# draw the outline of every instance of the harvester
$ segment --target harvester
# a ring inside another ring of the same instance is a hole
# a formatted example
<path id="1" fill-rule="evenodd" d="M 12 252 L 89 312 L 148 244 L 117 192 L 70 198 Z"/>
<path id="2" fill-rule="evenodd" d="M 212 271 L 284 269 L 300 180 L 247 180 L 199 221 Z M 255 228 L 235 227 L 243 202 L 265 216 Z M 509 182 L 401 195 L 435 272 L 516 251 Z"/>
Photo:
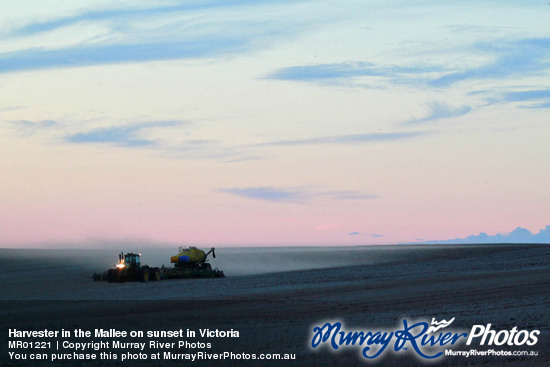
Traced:
<path id="1" fill-rule="evenodd" d="M 106 280 L 110 282 L 139 281 L 146 282 L 150 280 L 156 280 L 178 278 L 216 278 L 225 277 L 224 273 L 217 268 L 213 269 L 207 258 L 210 253 L 215 258 L 214 248 L 212 248 L 206 253 L 196 247 L 180 247 L 177 255 L 171 257 L 171 263 L 175 264 L 173 268 L 163 266 L 160 268 L 141 264 L 140 260 L 141 254 L 120 252 L 119 256 L 119 260 L 115 267 L 101 274 L 96 273 L 92 276 L 95 281 Z"/>
<path id="2" fill-rule="evenodd" d="M 157 267 L 150 267 L 147 265 L 141 265 L 140 258 L 142 254 L 130 253 L 125 254 L 121 252 L 119 255 L 119 260 L 115 267 L 102 274 L 93 274 L 93 280 L 106 280 L 109 282 L 114 282 L 137 281 L 146 282 L 150 280 L 157 281 L 161 279 L 161 270 Z"/>
<path id="3" fill-rule="evenodd" d="M 177 255 L 171 257 L 171 262 L 175 266 L 171 268 L 163 266 L 161 268 L 161 274 L 162 278 L 170 279 L 171 278 L 203 278 L 201 277 L 214 278 L 225 277 L 224 273 L 217 268 L 213 269 L 210 263 L 207 262 L 208 255 L 212 254 L 212 257 L 215 258 L 215 248 L 212 248 L 206 253 L 196 247 L 180 247 Z"/>

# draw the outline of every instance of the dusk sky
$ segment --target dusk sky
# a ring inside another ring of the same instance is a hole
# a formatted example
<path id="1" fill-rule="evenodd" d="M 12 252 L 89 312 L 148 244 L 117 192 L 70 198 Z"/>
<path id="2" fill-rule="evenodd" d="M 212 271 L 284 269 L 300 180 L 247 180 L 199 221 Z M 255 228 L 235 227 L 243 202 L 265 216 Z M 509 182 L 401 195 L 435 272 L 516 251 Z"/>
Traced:
<path id="1" fill-rule="evenodd" d="M 520 226 L 535 233 L 550 223 L 550 6 L 548 1 L 154 1 L 47 1 L 19 0 L 0 4 L 0 247 L 54 246 L 62 242 L 86 247 L 104 241 L 141 241 L 155 244 L 276 245 L 351 245 L 430 241 L 509 232 Z"/>

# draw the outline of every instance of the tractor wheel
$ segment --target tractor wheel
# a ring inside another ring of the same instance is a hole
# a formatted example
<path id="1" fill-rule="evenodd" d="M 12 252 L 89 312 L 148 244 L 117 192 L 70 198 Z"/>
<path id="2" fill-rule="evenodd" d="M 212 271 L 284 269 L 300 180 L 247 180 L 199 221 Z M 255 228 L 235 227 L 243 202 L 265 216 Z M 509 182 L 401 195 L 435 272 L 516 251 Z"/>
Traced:
<path id="1" fill-rule="evenodd" d="M 150 268 L 149 272 L 150 274 L 150 280 L 155 281 L 157 281 L 161 280 L 161 273 L 159 268 L 155 267 L 156 268 Z"/>
<path id="2" fill-rule="evenodd" d="M 204 266 L 204 270 L 209 271 L 213 270 L 212 269 L 211 264 L 209 263 L 205 263 Z"/>
<path id="3" fill-rule="evenodd" d="M 150 269 L 146 268 L 142 270 L 141 277 L 141 281 L 144 282 L 148 282 L 149 280 L 149 270 Z"/>
<path id="4" fill-rule="evenodd" d="M 107 272 L 107 281 L 110 282 L 114 282 L 116 279 L 116 271 L 113 269 L 109 269 Z"/>

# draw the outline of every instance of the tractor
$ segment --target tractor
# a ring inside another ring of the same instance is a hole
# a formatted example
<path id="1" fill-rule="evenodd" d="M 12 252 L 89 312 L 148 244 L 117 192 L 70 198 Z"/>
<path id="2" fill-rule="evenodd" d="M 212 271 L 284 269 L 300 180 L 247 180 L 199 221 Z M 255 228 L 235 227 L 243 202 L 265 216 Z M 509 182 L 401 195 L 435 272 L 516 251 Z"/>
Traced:
<path id="1" fill-rule="evenodd" d="M 102 274 L 93 274 L 93 280 L 106 280 L 109 282 L 114 282 L 137 281 L 146 282 L 150 280 L 157 281 L 161 279 L 161 273 L 159 268 L 155 267 L 150 267 L 147 265 L 141 265 L 140 258 L 142 254 L 130 253 L 125 253 L 121 252 L 119 255 L 119 260 L 115 267 Z"/>
<path id="2" fill-rule="evenodd" d="M 180 247 L 177 255 L 170 257 L 173 267 L 165 267 L 164 265 L 160 268 L 141 264 L 140 260 L 141 254 L 120 252 L 119 256 L 119 260 L 115 267 L 101 274 L 96 273 L 91 277 L 96 281 L 120 282 L 131 281 L 137 281 L 146 282 L 150 280 L 158 281 L 162 279 L 187 278 L 221 278 L 225 277 L 224 272 L 216 268 L 213 269 L 207 258 L 210 254 L 215 257 L 214 247 L 207 252 L 192 246 L 190 247 Z"/>

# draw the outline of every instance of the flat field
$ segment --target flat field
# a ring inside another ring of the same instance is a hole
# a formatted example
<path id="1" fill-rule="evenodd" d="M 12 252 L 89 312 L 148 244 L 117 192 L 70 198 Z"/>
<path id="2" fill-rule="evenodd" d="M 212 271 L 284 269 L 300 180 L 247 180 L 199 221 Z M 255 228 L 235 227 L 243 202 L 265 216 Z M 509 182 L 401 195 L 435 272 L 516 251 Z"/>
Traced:
<path id="1" fill-rule="evenodd" d="M 276 361 L 272 365 L 363 366 L 374 363 L 360 356 L 361 347 L 350 347 L 334 352 L 326 348 L 310 349 L 312 328 L 329 320 L 342 322 L 347 329 L 362 330 L 403 329 L 402 320 L 456 319 L 451 327 L 468 332 L 474 324 L 491 324 L 494 330 L 510 330 L 515 326 L 520 330 L 540 330 L 539 342 L 531 348 L 511 347 L 493 348 L 515 350 L 538 350 L 538 357 L 444 357 L 435 365 L 550 365 L 550 245 L 509 245 L 408 245 L 331 248 L 218 248 L 212 265 L 225 271 L 227 277 L 222 279 L 191 279 L 141 283 L 137 282 L 113 283 L 91 281 L 91 273 L 108 269 L 117 259 L 117 250 L 36 250 L 0 249 L 1 268 L 0 277 L 0 322 L 3 327 L 0 342 L 3 349 L 7 344 L 7 329 L 76 329 L 116 328 L 121 330 L 234 329 L 240 332 L 240 338 L 212 339 L 212 351 L 228 351 L 254 353 L 296 353 L 296 361 Z M 378 365 L 418 365 L 424 363 L 411 351 L 395 353 L 388 351 L 379 358 Z M 172 249 L 142 249 L 142 261 L 157 266 L 168 263 L 169 256 L 175 254 Z M 226 361 L 213 364 L 209 360 L 194 365 L 266 365 L 265 361 Z M 7 351 L 3 350 L 0 360 L 4 365 L 26 365 L 7 360 Z M 83 363 L 81 365 L 103 365 L 105 361 Z M 466 345 L 456 350 L 469 350 Z M 164 361 L 166 366 L 177 362 Z M 65 365 L 79 364 L 72 361 Z M 150 361 L 144 365 L 156 365 Z"/>

